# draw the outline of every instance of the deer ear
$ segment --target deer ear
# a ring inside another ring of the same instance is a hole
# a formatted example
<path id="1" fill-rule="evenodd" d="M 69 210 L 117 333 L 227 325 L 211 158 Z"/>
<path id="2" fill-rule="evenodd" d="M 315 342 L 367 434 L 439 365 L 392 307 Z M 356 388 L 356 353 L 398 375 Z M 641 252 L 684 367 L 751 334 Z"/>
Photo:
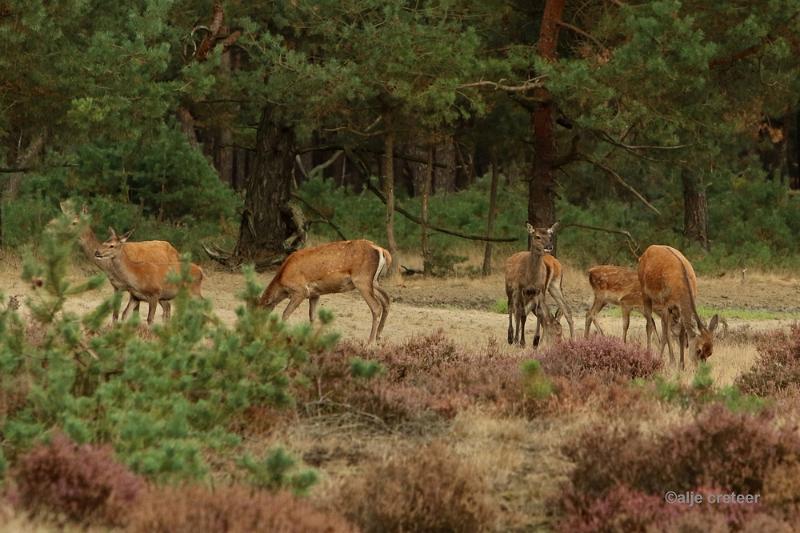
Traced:
<path id="1" fill-rule="evenodd" d="M 548 232 L 552 234 L 553 233 L 555 232 L 560 224 L 560 222 L 555 222 L 548 230 Z"/>
<path id="2" fill-rule="evenodd" d="M 535 232 L 535 228 L 528 222 L 527 224 L 526 222 L 526 226 L 528 233 L 532 234 Z"/>
<path id="3" fill-rule="evenodd" d="M 709 332 L 713 333 L 716 329 L 719 323 L 719 317 L 716 313 L 710 321 L 709 324 L 708 328 Z"/>
<path id="4" fill-rule="evenodd" d="M 108 227 L 109 231 L 109 239 L 112 240 L 112 239 L 115 240 L 118 238 L 116 233 L 114 229 L 110 226 Z"/>
<path id="5" fill-rule="evenodd" d="M 81 214 L 86 215 L 90 214 L 89 213 L 89 210 L 87 205 L 86 207 L 85 203 L 81 208 Z"/>
<path id="6" fill-rule="evenodd" d="M 67 215 L 72 215 L 73 213 L 72 204 L 70 200 L 64 200 L 59 202 L 59 205 L 62 212 L 63 213 Z"/>
<path id="7" fill-rule="evenodd" d="M 136 229 L 131 229 L 121 237 L 120 238 L 120 242 L 126 242 L 130 237 L 135 230 Z"/>

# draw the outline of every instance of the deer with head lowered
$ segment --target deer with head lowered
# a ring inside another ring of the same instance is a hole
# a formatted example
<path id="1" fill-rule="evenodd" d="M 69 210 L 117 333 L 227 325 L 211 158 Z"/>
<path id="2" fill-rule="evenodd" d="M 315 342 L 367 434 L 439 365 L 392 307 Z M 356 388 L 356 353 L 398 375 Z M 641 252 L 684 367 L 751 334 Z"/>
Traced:
<path id="1" fill-rule="evenodd" d="M 271 311 L 279 303 L 288 297 L 289 302 L 282 315 L 285 322 L 305 298 L 309 300 L 309 320 L 313 323 L 316 316 L 316 309 L 321 295 L 345 292 L 356 289 L 365 300 L 372 314 L 372 323 L 369 343 L 376 341 L 382 333 L 388 313 L 390 302 L 389 294 L 378 285 L 379 277 L 388 271 L 392 258 L 388 251 L 368 240 L 361 239 L 335 242 L 296 251 L 287 257 L 270 283 L 261 295 L 259 304 Z"/>
<path id="2" fill-rule="evenodd" d="M 176 297 L 181 287 L 167 279 L 172 275 L 180 273 L 181 261 L 174 247 L 166 241 L 153 241 L 127 242 L 131 232 L 119 237 L 113 229 L 109 227 L 110 237 L 95 252 L 96 259 L 109 262 L 111 266 L 111 274 L 124 289 L 129 291 L 136 299 L 149 302 L 149 309 L 147 319 L 148 324 L 152 324 L 159 301 L 164 309 L 164 320 L 169 320 L 171 307 L 170 301 Z M 187 288 L 192 296 L 202 297 L 201 289 L 204 273 L 198 265 L 191 263 L 188 268 L 191 280 Z"/>
<path id="3" fill-rule="evenodd" d="M 643 296 L 643 309 L 647 322 L 647 348 L 650 349 L 651 334 L 655 327 L 652 317 L 653 309 L 659 307 L 666 311 L 661 314 L 662 328 L 661 354 L 665 343 L 669 347 L 670 361 L 675 362 L 671 340 L 671 321 L 667 316 L 675 313 L 680 324 L 680 367 L 684 370 L 684 347 L 689 346 L 696 360 L 704 360 L 712 355 L 715 333 L 719 320 L 718 315 L 714 315 L 707 326 L 698 314 L 696 306 L 697 285 L 695 273 L 692 266 L 680 251 L 668 246 L 660 245 L 650 245 L 639 259 L 638 274 Z M 692 322 L 696 323 L 699 333 L 695 333 Z"/>
<path id="4" fill-rule="evenodd" d="M 594 298 L 591 308 L 586 314 L 585 337 L 588 338 L 592 321 L 601 335 L 605 335 L 597 319 L 597 314 L 607 305 L 619 305 L 622 311 L 623 325 L 623 342 L 627 342 L 627 336 L 630 320 L 630 314 L 634 310 L 644 314 L 642 292 L 637 271 L 630 268 L 613 265 L 600 265 L 588 269 L 589 282 L 594 294 Z M 680 325 L 675 314 L 671 313 L 669 317 L 675 332 L 679 331 Z M 653 310 L 662 319 L 666 309 L 654 303 Z"/>
<path id="5" fill-rule="evenodd" d="M 513 255 L 505 263 L 505 285 L 508 302 L 509 323 L 508 328 L 508 344 L 518 343 L 524 347 L 525 343 L 524 329 L 528 313 L 533 310 L 538 319 L 537 330 L 533 343 L 536 347 L 539 343 L 539 326 L 544 328 L 545 335 L 560 338 L 560 325 L 556 319 L 550 315 L 546 306 L 545 293 L 553 277 L 553 270 L 548 267 L 544 256 L 552 251 L 552 237 L 558 226 L 558 222 L 549 228 L 535 228 L 528 222 L 527 229 L 531 239 L 530 249 L 526 252 L 519 252 Z"/>

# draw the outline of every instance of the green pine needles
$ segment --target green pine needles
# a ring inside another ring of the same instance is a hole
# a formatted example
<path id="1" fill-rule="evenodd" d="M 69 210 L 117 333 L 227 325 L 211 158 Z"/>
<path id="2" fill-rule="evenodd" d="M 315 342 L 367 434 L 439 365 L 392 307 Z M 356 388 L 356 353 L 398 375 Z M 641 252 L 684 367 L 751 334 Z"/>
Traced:
<path id="1" fill-rule="evenodd" d="M 236 456 L 239 437 L 232 429 L 236 418 L 254 405 L 292 406 L 291 385 L 302 377 L 297 370 L 311 352 L 332 347 L 338 336 L 306 325 L 291 328 L 255 305 L 260 291 L 251 268 L 246 272 L 247 284 L 232 327 L 222 323 L 211 312 L 210 302 L 180 294 L 174 303 L 175 312 L 168 323 L 154 327 L 151 335 L 141 336 L 137 317 L 109 328 L 105 325 L 114 306 L 119 307 L 119 297 L 110 299 L 83 317 L 64 309 L 68 298 L 98 287 L 104 280 L 99 276 L 76 285 L 67 279 L 67 265 L 74 241 L 67 222 L 62 219 L 48 227 L 39 249 L 42 259 L 26 259 L 23 276 L 36 290 L 27 303 L 33 320 L 26 328 L 16 310 L 0 308 L 0 424 L 2 428 L 2 465 L 7 457 L 11 463 L 21 453 L 59 428 L 77 442 L 111 443 L 121 459 L 138 472 L 157 480 L 199 478 L 206 474 L 205 451 Z M 296 480 L 290 476 L 287 483 L 295 490 L 302 491 L 313 482 L 305 472 Z M 187 277 L 188 260 L 181 275 Z M 252 460 L 240 464 L 258 465 Z"/>

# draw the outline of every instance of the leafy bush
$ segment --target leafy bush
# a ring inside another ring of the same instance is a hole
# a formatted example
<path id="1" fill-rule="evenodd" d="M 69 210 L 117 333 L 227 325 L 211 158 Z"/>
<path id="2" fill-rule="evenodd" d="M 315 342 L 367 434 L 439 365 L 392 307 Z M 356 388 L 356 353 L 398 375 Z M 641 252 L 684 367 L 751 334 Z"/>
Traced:
<path id="1" fill-rule="evenodd" d="M 127 529 L 133 532 L 152 533 L 190 533 L 218 531 L 232 533 L 247 533 L 255 531 L 268 531 L 278 533 L 338 533 L 357 531 L 344 518 L 337 514 L 316 509 L 309 503 L 287 493 L 271 494 L 240 486 L 220 486 L 213 489 L 199 485 L 157 487 L 146 493 L 132 512 Z"/>
<path id="2" fill-rule="evenodd" d="M 20 458 L 14 469 L 14 488 L 11 501 L 34 514 L 59 513 L 76 522 L 111 525 L 122 525 L 130 507 L 136 503 L 137 498 L 144 487 L 144 481 L 115 460 L 111 448 L 76 444 L 57 431 L 53 436 L 50 443 L 39 445 Z"/>
<path id="3" fill-rule="evenodd" d="M 240 464 L 250 475 L 250 483 L 259 488 L 275 491 L 282 490 L 289 490 L 298 495 L 303 495 L 318 481 L 318 476 L 315 470 L 307 470 L 296 472 L 296 460 L 281 448 L 276 448 L 268 453 L 265 457 L 260 460 L 247 455 L 240 460 Z"/>
<path id="4" fill-rule="evenodd" d="M 800 387 L 800 325 L 795 324 L 790 327 L 789 332 L 781 331 L 776 331 L 761 339 L 757 344 L 759 356 L 751 368 L 737 378 L 736 385 L 745 392 L 766 396 Z"/>
<path id="5" fill-rule="evenodd" d="M 371 469 L 364 477 L 345 488 L 342 507 L 347 510 L 347 516 L 367 532 L 437 531 L 466 532 L 491 530 L 497 517 L 497 510 L 494 505 L 486 496 L 488 488 L 481 476 L 475 469 L 456 458 L 451 450 L 441 444 L 435 443 L 395 457 Z"/>
<path id="6" fill-rule="evenodd" d="M 206 473 L 204 454 L 207 450 L 232 450 L 240 439 L 231 429 L 247 410 L 257 405 L 290 406 L 294 402 L 289 389 L 309 350 L 316 351 L 331 347 L 336 337 L 305 325 L 291 329 L 256 305 L 260 292 L 251 272 L 234 327 L 229 327 L 212 317 L 206 300 L 190 300 L 185 293 L 178 296 L 172 321 L 154 328 L 148 338 L 139 337 L 135 320 L 110 328 L 102 328 L 113 306 L 110 300 L 83 318 L 63 310 L 67 297 L 77 295 L 104 280 L 99 276 L 76 286 L 65 280 L 72 236 L 65 221 L 58 222 L 42 240 L 43 262 L 27 260 L 23 276 L 37 288 L 28 306 L 42 338 L 35 344 L 28 342 L 13 312 L 0 314 L 0 363 L 5 380 L 17 379 L 28 384 L 24 397 L 2 423 L 5 454 L 12 460 L 56 426 L 77 442 L 111 443 L 121 460 L 140 473 L 156 478 L 198 478 Z"/>
<path id="7" fill-rule="evenodd" d="M 652 504 L 656 498 L 663 502 L 663 513 L 688 510 L 683 506 L 664 503 L 663 499 L 667 490 L 682 493 L 688 491 L 759 495 L 769 502 L 769 479 L 775 479 L 775 467 L 794 465 L 800 451 L 800 439 L 792 429 L 776 427 L 769 417 L 733 413 L 718 405 L 712 405 L 690 422 L 673 427 L 658 435 L 649 435 L 632 426 L 609 428 L 603 424 L 589 429 L 574 441 L 563 448 L 564 453 L 575 465 L 568 484 L 555 502 L 561 530 L 570 529 L 578 524 L 591 524 L 594 517 L 602 516 L 606 528 L 620 520 L 644 520 L 659 513 L 636 514 L 633 503 L 618 506 L 621 514 L 608 507 L 610 501 L 636 499 L 646 495 Z M 759 509 L 759 504 L 745 504 L 734 506 L 719 506 L 728 523 L 740 525 Z"/>
<path id="8" fill-rule="evenodd" d="M 663 401 L 677 404 L 685 408 L 699 408 L 709 403 L 718 402 L 722 404 L 729 410 L 734 412 L 747 411 L 757 411 L 763 408 L 765 404 L 764 400 L 754 395 L 742 393 L 736 385 L 715 388 L 711 374 L 711 365 L 701 362 L 698 367 L 691 384 L 687 387 L 678 379 L 674 381 L 669 381 L 657 375 L 653 386 L 656 396 Z"/>

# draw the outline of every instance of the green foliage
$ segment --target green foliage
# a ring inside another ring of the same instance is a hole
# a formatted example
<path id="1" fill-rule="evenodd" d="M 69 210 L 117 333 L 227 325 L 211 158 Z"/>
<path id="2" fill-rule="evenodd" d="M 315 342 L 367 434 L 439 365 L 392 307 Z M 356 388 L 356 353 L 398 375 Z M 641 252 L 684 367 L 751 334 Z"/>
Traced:
<path id="1" fill-rule="evenodd" d="M 711 403 L 721 403 L 729 410 L 733 412 L 758 412 L 766 406 L 765 400 L 755 395 L 742 393 L 734 384 L 720 388 L 715 388 L 710 365 L 703 362 L 699 364 L 689 387 L 685 386 L 679 381 L 669 381 L 660 376 L 656 377 L 654 384 L 655 395 L 664 402 L 677 404 L 684 408 L 698 409 L 704 405 Z M 642 382 L 638 382 L 639 387 L 646 384 Z"/>
<path id="2" fill-rule="evenodd" d="M 273 491 L 290 490 L 297 495 L 305 495 L 308 491 L 318 480 L 318 473 L 312 469 L 297 471 L 297 461 L 281 447 L 269 451 L 262 459 L 257 459 L 248 454 L 239 459 L 239 465 L 250 474 L 250 483 L 256 487 Z"/>
<path id="3" fill-rule="evenodd" d="M 540 401 L 547 398 L 554 393 L 554 387 L 552 383 L 548 378 L 542 369 L 540 361 L 536 360 L 528 360 L 523 363 L 521 367 L 523 375 L 523 385 L 525 394 Z"/>
<path id="4" fill-rule="evenodd" d="M 42 238 L 42 261 L 27 260 L 23 277 L 38 288 L 29 303 L 41 341 L 33 343 L 27 339 L 15 313 L 7 310 L 0 315 L 0 359 L 4 382 L 25 382 L 27 392 L 17 408 L 3 419 L 4 450 L 11 459 L 58 427 L 77 442 L 112 443 L 119 457 L 136 471 L 157 479 L 202 477 L 207 469 L 203 455 L 209 450 L 225 451 L 239 443 L 239 437 L 228 429 L 235 418 L 254 405 L 290 406 L 294 401 L 288 389 L 310 350 L 321 350 L 331 346 L 337 337 L 305 326 L 290 328 L 263 309 L 253 305 L 259 291 L 251 269 L 247 273 L 247 288 L 234 325 L 230 328 L 211 315 L 209 301 L 188 298 L 185 288 L 178 294 L 171 322 L 154 327 L 151 339 L 140 338 L 135 319 L 104 330 L 96 326 L 108 317 L 113 301 L 83 319 L 63 310 L 66 299 L 97 286 L 96 278 L 75 286 L 64 279 L 71 243 L 68 220 L 59 219 Z M 188 280 L 188 264 L 184 264 L 181 274 Z"/>
<path id="5" fill-rule="evenodd" d="M 385 370 L 379 362 L 366 360 L 358 357 L 355 357 L 350 360 L 350 370 L 352 377 L 357 378 L 370 379 L 378 375 L 382 374 Z"/>

